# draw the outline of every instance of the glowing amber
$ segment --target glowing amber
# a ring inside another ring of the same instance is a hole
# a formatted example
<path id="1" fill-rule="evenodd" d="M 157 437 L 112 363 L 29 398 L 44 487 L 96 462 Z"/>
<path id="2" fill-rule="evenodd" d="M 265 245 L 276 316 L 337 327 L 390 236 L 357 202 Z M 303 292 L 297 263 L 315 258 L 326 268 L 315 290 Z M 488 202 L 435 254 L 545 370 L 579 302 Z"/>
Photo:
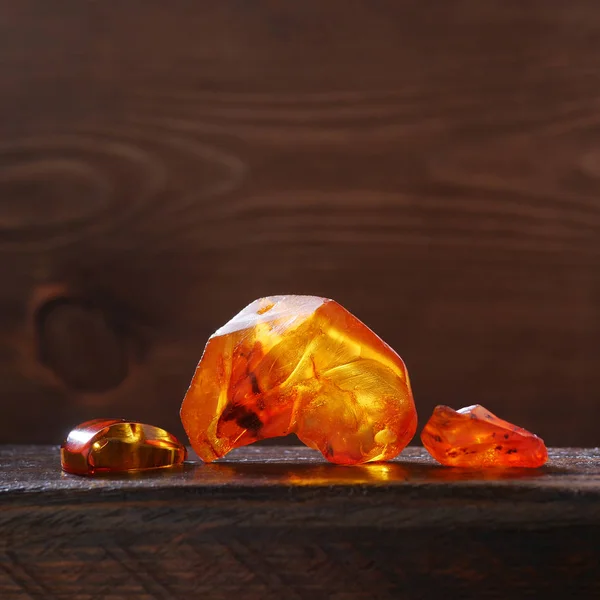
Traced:
<path id="1" fill-rule="evenodd" d="M 83 423 L 71 431 L 61 447 L 61 463 L 64 471 L 80 475 L 92 475 L 98 473 L 139 471 L 167 467 L 182 464 L 186 457 L 186 448 L 173 435 L 158 427 L 125 420 L 116 420 L 98 419 Z"/>
<path id="2" fill-rule="evenodd" d="M 307 445 L 320 451 L 331 463 L 354 464 L 393 458 L 406 446 L 415 433 L 417 418 L 406 368 L 401 358 L 363 323 L 334 301 L 312 296 L 274 296 L 254 301 L 210 337 L 181 408 L 181 418 L 194 450 L 206 463 L 228 454 L 231 449 L 249 444 L 257 440 L 295 433 Z"/>
<path id="3" fill-rule="evenodd" d="M 544 464 L 548 458 L 547 451 L 543 441 L 538 436 L 499 418 L 480 405 L 474 405 L 456 411 L 446 406 L 437 406 L 421 434 L 422 443 L 432 456 L 443 465 L 450 466 L 478 468 L 487 467 L 538 467 Z"/>

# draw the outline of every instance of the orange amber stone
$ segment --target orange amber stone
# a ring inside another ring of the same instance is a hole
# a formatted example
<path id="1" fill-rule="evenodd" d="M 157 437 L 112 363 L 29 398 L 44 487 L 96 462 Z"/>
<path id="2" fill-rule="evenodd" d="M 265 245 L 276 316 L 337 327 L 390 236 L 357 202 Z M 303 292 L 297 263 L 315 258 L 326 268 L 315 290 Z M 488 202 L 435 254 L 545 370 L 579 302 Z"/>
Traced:
<path id="1" fill-rule="evenodd" d="M 130 421 L 113 419 L 95 419 L 81 424 L 71 431 L 61 447 L 61 460 L 63 471 L 80 475 L 92 475 L 98 473 L 139 471 L 173 466 L 182 464 L 187 454 L 186 448 L 172 435 L 166 431 L 157 427 Z"/>
<path id="2" fill-rule="evenodd" d="M 487 467 L 540 467 L 548 460 L 547 451 L 543 440 L 536 435 L 499 418 L 480 405 L 474 405 L 456 411 L 446 406 L 437 406 L 421 434 L 422 443 L 431 455 L 443 465 L 450 466 L 478 468 Z"/>
<path id="3" fill-rule="evenodd" d="M 181 408 L 181 418 L 193 448 L 204 461 L 209 462 L 225 455 L 232 449 L 263 439 L 295 433 L 305 444 L 320 451 L 331 462 L 348 465 L 389 459 L 397 455 L 411 440 L 416 430 L 417 417 L 407 372 L 402 359 L 372 331 L 335 301 L 311 296 L 274 296 L 254 301 L 210 337 Z"/>

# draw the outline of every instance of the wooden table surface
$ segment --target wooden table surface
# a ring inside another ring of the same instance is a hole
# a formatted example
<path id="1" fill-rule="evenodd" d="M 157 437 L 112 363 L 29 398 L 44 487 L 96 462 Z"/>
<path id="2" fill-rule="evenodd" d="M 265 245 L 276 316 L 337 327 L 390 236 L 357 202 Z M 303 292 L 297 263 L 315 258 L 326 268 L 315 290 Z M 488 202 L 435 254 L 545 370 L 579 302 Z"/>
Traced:
<path id="1" fill-rule="evenodd" d="M 134 476 L 84 478 L 61 473 L 57 446 L 6 446 L 0 448 L 0 598 L 215 598 L 299 599 L 429 598 L 443 590 L 445 597 L 501 598 L 536 597 L 542 593 L 563 593 L 577 598 L 598 597 L 600 586 L 600 449 L 553 449 L 544 468 L 480 471 L 443 468 L 435 463 L 422 448 L 409 448 L 395 461 L 356 467 L 340 467 L 327 464 L 316 452 L 303 447 L 249 447 L 232 452 L 226 459 L 210 465 L 190 461 L 181 469 Z"/>

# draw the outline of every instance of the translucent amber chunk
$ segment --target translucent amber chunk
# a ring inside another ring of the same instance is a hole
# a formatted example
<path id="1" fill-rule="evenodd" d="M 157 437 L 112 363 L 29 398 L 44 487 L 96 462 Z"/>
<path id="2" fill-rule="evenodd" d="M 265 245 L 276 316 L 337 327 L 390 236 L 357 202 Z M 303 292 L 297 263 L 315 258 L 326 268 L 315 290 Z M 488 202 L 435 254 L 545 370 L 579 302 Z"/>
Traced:
<path id="1" fill-rule="evenodd" d="M 543 441 L 538 436 L 499 418 L 480 405 L 474 405 L 456 411 L 446 406 L 437 406 L 421 434 L 422 443 L 431 455 L 441 464 L 449 466 L 478 468 L 489 467 L 539 467 L 548 460 L 547 450 Z"/>
<path id="2" fill-rule="evenodd" d="M 186 448 L 173 435 L 158 427 L 130 421 L 98 419 L 83 423 L 71 431 L 61 447 L 61 460 L 63 471 L 81 475 L 92 475 L 98 473 L 139 471 L 167 467 L 182 464 L 186 457 Z"/>
<path id="3" fill-rule="evenodd" d="M 263 439 L 295 433 L 305 444 L 320 451 L 331 463 L 354 464 L 389 459 L 397 455 L 411 440 L 416 430 L 417 417 L 407 372 L 402 359 L 372 331 L 336 302 L 313 296 L 274 296 L 254 301 L 210 337 L 181 408 L 181 418 L 194 450 L 206 463 L 222 457 L 232 449 Z"/>

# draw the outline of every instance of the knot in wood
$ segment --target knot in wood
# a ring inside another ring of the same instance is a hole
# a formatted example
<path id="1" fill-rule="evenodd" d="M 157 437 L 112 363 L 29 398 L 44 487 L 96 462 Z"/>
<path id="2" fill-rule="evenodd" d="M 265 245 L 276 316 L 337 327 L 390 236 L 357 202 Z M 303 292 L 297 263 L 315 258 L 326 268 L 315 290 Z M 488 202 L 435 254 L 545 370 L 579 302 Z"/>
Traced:
<path id="1" fill-rule="evenodd" d="M 77 392 L 99 393 L 108 391 L 120 385 L 128 375 L 128 353 L 125 333 L 105 310 L 83 299 L 60 297 L 48 301 L 39 308 L 35 317 L 39 360 L 48 368 L 68 387 Z"/>

